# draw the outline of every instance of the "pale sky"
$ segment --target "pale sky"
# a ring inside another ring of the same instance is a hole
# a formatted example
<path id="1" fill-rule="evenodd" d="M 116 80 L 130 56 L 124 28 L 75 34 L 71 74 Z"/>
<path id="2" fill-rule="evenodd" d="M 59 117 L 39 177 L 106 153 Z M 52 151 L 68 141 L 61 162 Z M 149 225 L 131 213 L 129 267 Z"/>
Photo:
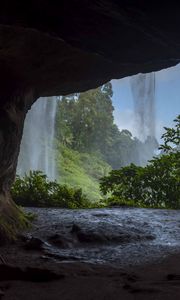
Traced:
<path id="1" fill-rule="evenodd" d="M 155 95 L 156 109 L 156 136 L 159 141 L 163 131 L 163 126 L 168 126 L 168 127 L 173 125 L 173 120 L 180 112 L 180 64 L 171 68 L 165 69 L 155 73 L 156 83 Z M 120 129 L 127 129 L 131 131 L 134 136 L 139 136 L 134 124 L 133 101 L 129 81 L 129 77 L 121 79 L 112 81 L 114 94 L 113 97 L 113 104 L 115 109 L 114 113 L 115 121 Z"/>

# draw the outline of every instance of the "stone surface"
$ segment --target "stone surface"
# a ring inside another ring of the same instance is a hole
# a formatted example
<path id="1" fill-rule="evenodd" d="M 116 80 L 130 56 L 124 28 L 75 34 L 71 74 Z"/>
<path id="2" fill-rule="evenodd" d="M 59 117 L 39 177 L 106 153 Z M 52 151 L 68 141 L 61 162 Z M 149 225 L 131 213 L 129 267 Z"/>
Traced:
<path id="1" fill-rule="evenodd" d="M 51 271 L 52 270 L 36 268 L 28 267 L 24 269 L 23 269 L 19 267 L 6 264 L 0 264 L 0 282 L 3 281 L 19 280 L 37 282 L 46 282 L 59 279 L 63 279 L 65 275 L 61 274 L 57 274 Z"/>
<path id="2" fill-rule="evenodd" d="M 43 248 L 44 243 L 43 242 L 41 239 L 32 237 L 29 241 L 27 241 L 24 247 L 26 250 L 30 250 L 34 251 L 32 250 L 36 251 L 39 250 L 40 252 Z"/>
<path id="3" fill-rule="evenodd" d="M 179 14 L 180 8 L 178 1 L 168 2 L 164 1 L 124 0 L 63 0 L 59 1 L 45 0 L 7 0 L 0 3 L 0 93 L 0 212 L 1 220 L 9 215 L 10 227 L 11 228 L 11 219 L 15 220 L 18 213 L 12 206 L 9 193 L 10 187 L 14 179 L 16 168 L 25 115 L 32 104 L 39 96 L 59 95 L 86 90 L 97 86 L 113 78 L 119 78 L 141 72 L 148 72 L 168 67 L 177 64 L 180 59 L 180 36 L 179 32 L 180 22 Z"/>
<path id="4" fill-rule="evenodd" d="M 125 0 L 121 1 L 113 0 L 65 0 L 59 1 L 43 0 L 33 0 L 29 1 L 5 0 L 0 5 L 0 52 L 1 80 L 4 84 L 5 93 L 7 88 L 12 90 L 33 87 L 39 96 L 62 94 L 85 90 L 96 86 L 112 78 L 118 78 L 140 72 L 146 72 L 163 68 L 179 63 L 180 34 L 179 29 L 180 22 L 179 17 L 180 4 L 176 1 L 172 3 L 161 1 Z"/>

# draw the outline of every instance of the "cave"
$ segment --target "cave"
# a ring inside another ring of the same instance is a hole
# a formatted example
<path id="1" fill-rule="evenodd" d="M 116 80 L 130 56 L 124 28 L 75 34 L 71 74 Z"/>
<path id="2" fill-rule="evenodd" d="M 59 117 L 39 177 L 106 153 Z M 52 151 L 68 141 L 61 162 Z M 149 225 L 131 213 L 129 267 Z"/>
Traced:
<path id="1" fill-rule="evenodd" d="M 113 79 L 117 79 L 132 75 L 151 72 L 177 65 L 180 61 L 179 53 L 180 47 L 180 36 L 179 31 L 180 21 L 179 17 L 180 5 L 176 0 L 171 3 L 162 1 L 154 1 L 146 2 L 142 0 L 126 0 L 121 1 L 113 0 L 81 0 L 57 1 L 43 0 L 19 1 L 5 0 L 0 5 L 0 64 L 1 70 L 0 105 L 0 242 L 4 243 L 5 239 L 14 239 L 21 228 L 26 227 L 28 222 L 21 212 L 12 201 L 10 194 L 10 189 L 15 177 L 17 164 L 25 117 L 34 102 L 40 97 L 65 95 L 77 92 L 82 92 L 99 86 Z M 122 297 L 118 294 L 114 295 L 108 294 L 105 299 L 146 299 L 142 298 L 126 298 L 125 291 L 129 289 L 129 281 L 125 280 L 125 287 L 122 293 Z M 26 271 L 15 270 L 9 266 L 11 274 L 16 271 L 17 278 L 27 277 L 26 279 L 34 276 L 34 269 Z M 169 281 L 178 282 L 180 275 L 169 274 Z M 153 290 L 147 288 L 144 292 L 153 295 Z M 138 288 L 133 290 L 132 295 L 139 295 Z M 106 283 L 99 279 L 99 284 L 105 287 Z M 93 277 L 93 288 L 97 288 L 95 283 L 96 279 Z M 179 299 L 179 290 L 173 299 Z M 91 300 L 99 296 L 92 294 Z M 159 295 L 156 299 L 166 299 Z M 120 275 L 117 270 L 116 281 Z M 130 282 L 137 279 L 132 276 Z M 76 299 L 81 299 L 77 292 Z M 168 293 L 167 300 L 172 297 Z M 41 299 L 57 299 L 49 297 Z M 104 269 L 105 275 L 109 271 Z"/>

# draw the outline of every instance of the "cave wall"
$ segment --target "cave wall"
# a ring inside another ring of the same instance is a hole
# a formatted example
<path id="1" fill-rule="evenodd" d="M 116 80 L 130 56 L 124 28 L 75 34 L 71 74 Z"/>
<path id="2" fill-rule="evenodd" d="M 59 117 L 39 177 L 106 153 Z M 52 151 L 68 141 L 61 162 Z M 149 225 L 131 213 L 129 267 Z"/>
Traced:
<path id="1" fill-rule="evenodd" d="M 177 1 L 167 2 L 163 1 L 125 0 L 65 0 L 58 1 L 54 0 L 7 0 L 0 3 L 0 104 L 0 192 L 6 193 L 10 186 L 14 177 L 25 115 L 33 102 L 40 96 L 59 95 L 86 90 L 100 85 L 113 78 L 120 78 L 140 72 L 149 72 L 175 65 L 180 62 L 180 35 L 179 31 L 180 25 L 180 20 L 179 16 L 180 6 Z"/>

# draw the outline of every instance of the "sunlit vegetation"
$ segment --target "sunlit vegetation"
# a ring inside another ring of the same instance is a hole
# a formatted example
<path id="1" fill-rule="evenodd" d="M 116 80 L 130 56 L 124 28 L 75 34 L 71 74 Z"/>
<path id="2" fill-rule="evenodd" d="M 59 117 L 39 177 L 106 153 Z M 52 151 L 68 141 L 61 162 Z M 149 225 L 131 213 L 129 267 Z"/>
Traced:
<path id="1" fill-rule="evenodd" d="M 74 94 L 62 97 L 58 104 L 56 123 L 56 140 L 62 145 L 82 153 L 96 154 L 100 157 L 114 169 L 118 169 L 131 163 L 140 164 L 146 164 L 147 160 L 151 158 L 154 150 L 158 147 L 157 141 L 152 137 L 148 137 L 144 143 L 136 138 L 133 138 L 131 132 L 125 129 L 120 131 L 115 123 L 113 114 L 114 108 L 112 104 L 112 95 L 113 95 L 111 83 L 108 83 L 101 87 L 79 94 Z"/>
<path id="2" fill-rule="evenodd" d="M 120 131 L 114 121 L 112 99 L 112 87 L 110 82 L 103 86 L 80 94 L 74 94 L 62 97 L 58 103 L 56 119 L 56 162 L 58 169 L 59 177 L 56 179 L 61 183 L 76 188 L 82 188 L 83 191 L 92 202 L 96 201 L 102 197 L 99 187 L 99 179 L 107 175 L 113 169 L 118 169 L 131 163 L 145 165 L 148 159 L 152 157 L 154 149 L 158 147 L 157 141 L 150 137 L 144 142 L 132 137 L 132 133 L 125 129 Z"/>
<path id="3" fill-rule="evenodd" d="M 157 142 L 153 137 L 148 137 L 144 142 L 132 137 L 132 135 L 127 129 L 120 131 L 114 121 L 112 99 L 112 87 L 110 82 L 99 88 L 84 93 L 65 96 L 59 99 L 56 119 L 55 134 L 56 156 L 56 165 L 58 170 L 58 174 L 57 182 L 49 181 L 45 174 L 38 171 L 30 172 L 21 179 L 18 175 L 12 189 L 12 196 L 16 203 L 23 206 L 53 207 L 72 208 L 86 208 L 112 206 L 114 205 L 129 206 L 161 208 L 180 208 L 180 116 L 177 117 L 174 128 L 165 128 L 165 132 L 162 137 L 164 142 L 160 147 L 161 153 L 152 159 L 146 164 L 147 160 L 153 156 L 154 151 L 158 146 Z"/>
<path id="4" fill-rule="evenodd" d="M 83 189 L 83 191 L 92 202 L 99 200 L 102 196 L 99 187 L 99 179 L 104 176 L 107 176 L 111 170 L 110 165 L 105 162 L 99 155 L 91 153 L 92 154 L 86 153 L 82 153 L 76 150 L 71 149 L 64 145 L 58 144 L 57 159 L 57 166 L 60 174 L 59 178 L 59 182 L 68 186 L 72 188 L 79 188 Z"/>
<path id="5" fill-rule="evenodd" d="M 48 180 L 46 175 L 38 171 L 33 171 L 21 178 L 17 176 L 16 180 L 11 190 L 12 196 L 16 204 L 23 206 L 46 207 L 51 207 L 74 208 L 78 208 L 89 207 L 90 205 L 89 201 L 83 193 L 81 189 L 75 189 L 68 187 L 65 185 L 58 184 L 57 182 Z"/>
<path id="6" fill-rule="evenodd" d="M 152 159 L 145 167 L 141 167 L 131 164 L 130 166 L 124 167 L 119 170 L 112 170 L 108 176 L 102 178 L 100 182 L 101 191 L 105 195 L 109 195 L 107 200 L 110 205 L 116 205 L 127 204 L 143 207 L 176 208 L 174 209 L 180 208 L 180 153 L 179 149 L 180 141 L 180 114 L 175 120 L 175 128 L 165 128 L 165 132 L 162 137 L 164 139 L 164 143 L 159 147 L 163 152 L 160 156 Z"/>

